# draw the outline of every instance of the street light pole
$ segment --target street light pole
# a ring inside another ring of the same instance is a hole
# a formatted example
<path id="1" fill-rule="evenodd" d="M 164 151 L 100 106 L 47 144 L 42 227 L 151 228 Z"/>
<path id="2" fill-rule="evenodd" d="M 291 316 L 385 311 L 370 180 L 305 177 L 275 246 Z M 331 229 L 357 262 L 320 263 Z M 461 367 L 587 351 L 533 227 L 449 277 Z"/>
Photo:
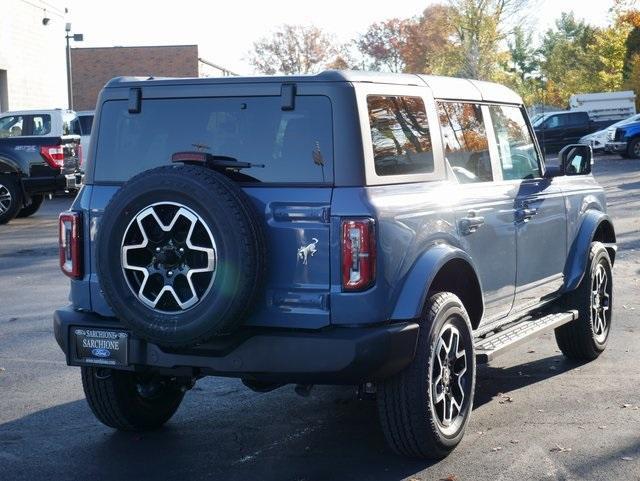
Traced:
<path id="1" fill-rule="evenodd" d="M 67 84 L 68 98 L 68 105 L 70 110 L 73 110 L 73 98 L 72 75 L 71 55 L 70 46 L 70 39 L 78 42 L 83 41 L 83 34 L 71 34 L 71 23 L 66 23 L 65 27 L 66 51 Z"/>

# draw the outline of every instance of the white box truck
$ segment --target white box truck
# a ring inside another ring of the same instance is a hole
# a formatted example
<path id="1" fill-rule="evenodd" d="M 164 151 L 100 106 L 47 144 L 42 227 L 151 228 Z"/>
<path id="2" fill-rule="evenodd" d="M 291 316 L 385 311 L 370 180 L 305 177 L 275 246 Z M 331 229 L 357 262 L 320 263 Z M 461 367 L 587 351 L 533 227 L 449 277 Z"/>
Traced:
<path id="1" fill-rule="evenodd" d="M 570 110 L 581 111 L 587 111 L 592 121 L 616 121 L 624 119 L 636 114 L 636 106 L 635 102 L 636 96 L 633 91 L 621 91 L 619 92 L 609 92 L 582 94 L 575 94 L 570 97 L 569 104 Z"/>

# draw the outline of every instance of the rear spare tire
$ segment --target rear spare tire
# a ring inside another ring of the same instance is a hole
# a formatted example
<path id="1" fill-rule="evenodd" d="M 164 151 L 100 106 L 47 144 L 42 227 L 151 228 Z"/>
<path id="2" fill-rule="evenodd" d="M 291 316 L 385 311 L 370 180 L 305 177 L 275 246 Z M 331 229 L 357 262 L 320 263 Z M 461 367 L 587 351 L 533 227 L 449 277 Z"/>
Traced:
<path id="1" fill-rule="evenodd" d="M 216 335 L 229 332 L 243 321 L 259 294 L 265 268 L 265 242 L 261 223 L 250 200 L 238 186 L 222 174 L 203 167 L 186 165 L 162 166 L 142 173 L 125 183 L 107 205 L 97 233 L 96 248 L 97 271 L 104 296 L 116 316 L 137 335 L 154 343 L 171 347 L 186 347 L 204 342 Z"/>

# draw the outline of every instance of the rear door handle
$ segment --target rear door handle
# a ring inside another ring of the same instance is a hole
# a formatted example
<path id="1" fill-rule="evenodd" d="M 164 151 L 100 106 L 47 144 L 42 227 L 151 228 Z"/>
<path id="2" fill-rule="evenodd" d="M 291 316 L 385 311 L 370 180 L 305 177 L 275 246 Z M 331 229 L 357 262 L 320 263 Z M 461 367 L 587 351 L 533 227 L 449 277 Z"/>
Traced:
<path id="1" fill-rule="evenodd" d="M 522 221 L 523 222 L 528 222 L 533 216 L 537 214 L 538 209 L 526 206 L 517 210 L 518 220 Z"/>
<path id="2" fill-rule="evenodd" d="M 468 216 L 461 218 L 459 224 L 463 235 L 468 235 L 473 233 L 477 231 L 479 227 L 483 225 L 485 221 L 484 217 L 475 215 L 475 212 L 469 212 Z"/>

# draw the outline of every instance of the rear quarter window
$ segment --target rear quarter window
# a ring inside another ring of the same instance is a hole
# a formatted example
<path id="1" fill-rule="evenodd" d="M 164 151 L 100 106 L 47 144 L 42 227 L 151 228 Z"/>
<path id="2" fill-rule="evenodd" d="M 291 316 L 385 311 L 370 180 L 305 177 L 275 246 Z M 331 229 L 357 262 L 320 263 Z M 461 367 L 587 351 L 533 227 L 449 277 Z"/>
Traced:
<path id="1" fill-rule="evenodd" d="M 329 98 L 322 96 L 297 96 L 294 110 L 282 111 L 280 97 L 255 97 L 162 99 L 143 100 L 141 113 L 129 114 L 127 101 L 107 101 L 102 108 L 94 181 L 121 182 L 143 171 L 169 163 L 172 153 L 183 151 L 201 151 L 259 165 L 241 171 L 248 181 L 276 183 L 333 183 L 333 149 L 331 104 Z"/>
<path id="2" fill-rule="evenodd" d="M 15 115 L 0 117 L 0 138 L 34 136 L 43 136 L 51 134 L 51 116 L 47 114 L 26 114 L 24 115 Z"/>
<path id="3" fill-rule="evenodd" d="M 429 128 L 424 102 L 420 97 L 369 95 L 367 101 L 375 170 L 376 174 L 380 176 L 430 173 L 434 172 L 434 161 Z"/>

